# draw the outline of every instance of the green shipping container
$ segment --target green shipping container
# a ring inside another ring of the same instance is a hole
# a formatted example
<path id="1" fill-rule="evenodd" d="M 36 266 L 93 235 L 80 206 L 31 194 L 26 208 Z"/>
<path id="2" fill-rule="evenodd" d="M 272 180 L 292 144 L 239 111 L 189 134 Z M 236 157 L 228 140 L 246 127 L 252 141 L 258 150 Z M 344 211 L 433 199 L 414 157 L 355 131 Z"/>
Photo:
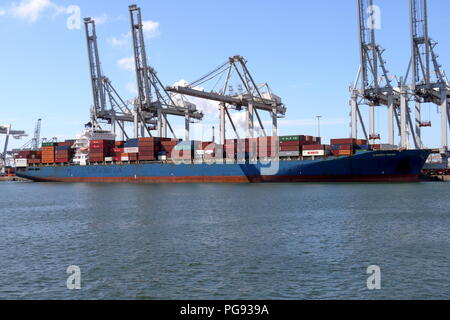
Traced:
<path id="1" fill-rule="evenodd" d="M 280 142 L 295 141 L 299 141 L 301 136 L 297 135 L 293 135 L 295 136 L 280 136 L 279 139 Z"/>
<path id="2" fill-rule="evenodd" d="M 43 142 L 42 145 L 42 147 L 48 147 L 55 146 L 58 144 L 55 142 Z"/>

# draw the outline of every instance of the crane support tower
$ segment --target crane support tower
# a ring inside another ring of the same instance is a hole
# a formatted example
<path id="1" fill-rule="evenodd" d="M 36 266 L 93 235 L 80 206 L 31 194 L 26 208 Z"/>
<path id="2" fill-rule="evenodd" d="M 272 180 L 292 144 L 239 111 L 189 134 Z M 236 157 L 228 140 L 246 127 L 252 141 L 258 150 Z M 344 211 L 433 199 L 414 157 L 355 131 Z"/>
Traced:
<path id="1" fill-rule="evenodd" d="M 384 51 L 376 41 L 375 32 L 376 27 L 375 14 L 377 9 L 374 5 L 373 0 L 357 0 L 360 53 L 360 66 L 355 83 L 351 89 L 351 137 L 357 138 L 358 118 L 362 128 L 366 139 L 374 143 L 376 139 L 380 139 L 380 133 L 375 133 L 375 108 L 381 106 L 386 106 L 388 110 L 387 129 L 388 127 L 388 142 L 391 146 L 395 144 L 394 125 L 396 121 L 401 137 L 401 145 L 404 149 L 408 147 L 408 125 L 410 125 L 410 115 L 408 105 L 408 95 L 405 85 L 400 81 L 397 88 L 392 85 L 394 78 L 389 75 L 383 55 Z M 363 119 L 359 107 L 362 103 L 369 106 L 369 135 L 367 133 Z"/>
<path id="2" fill-rule="evenodd" d="M 438 61 L 438 56 L 435 52 L 436 42 L 431 39 L 429 35 L 428 22 L 428 15 L 427 0 L 409 0 L 410 14 L 411 44 L 411 58 L 406 77 L 407 78 L 411 69 L 412 80 L 410 84 L 410 90 L 415 102 L 415 128 L 417 141 L 422 147 L 421 136 L 421 127 L 430 125 L 423 122 L 421 118 L 421 107 L 422 103 L 432 103 L 436 105 L 440 108 L 441 118 L 441 134 L 440 149 L 442 154 L 447 154 L 448 150 L 449 101 L 450 95 L 450 88 L 444 71 Z"/>
<path id="3" fill-rule="evenodd" d="M 99 120 L 106 120 L 111 126 L 111 131 L 116 134 L 116 123 L 119 127 L 122 135 L 128 138 L 125 128 L 125 122 L 134 122 L 135 116 L 128 104 L 121 97 L 108 78 L 104 76 L 102 72 L 98 47 L 95 20 L 87 16 L 84 20 L 87 44 L 91 82 L 93 98 L 93 106 L 91 114 L 91 120 L 95 128 L 98 124 Z"/>

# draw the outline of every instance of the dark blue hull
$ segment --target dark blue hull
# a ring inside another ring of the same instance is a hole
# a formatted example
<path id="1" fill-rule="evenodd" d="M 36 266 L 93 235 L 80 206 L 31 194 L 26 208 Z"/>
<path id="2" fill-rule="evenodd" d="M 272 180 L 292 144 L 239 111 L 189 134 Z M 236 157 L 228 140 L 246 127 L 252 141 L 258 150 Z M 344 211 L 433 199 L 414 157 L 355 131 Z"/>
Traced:
<path id="1" fill-rule="evenodd" d="M 404 151 L 379 151 L 367 152 L 347 157 L 330 157 L 311 160 L 282 160 L 266 164 L 259 162 L 255 164 L 247 163 L 184 164 L 164 163 L 158 162 L 144 163 L 99 164 L 84 166 L 67 165 L 41 166 L 29 167 L 17 172 L 18 176 L 37 181 L 82 182 L 146 182 L 163 183 L 178 182 L 182 183 L 195 182 L 205 183 L 212 182 L 303 182 L 318 181 L 361 182 L 394 181 L 403 182 L 418 181 L 421 170 L 430 153 L 428 150 L 408 150 Z"/>

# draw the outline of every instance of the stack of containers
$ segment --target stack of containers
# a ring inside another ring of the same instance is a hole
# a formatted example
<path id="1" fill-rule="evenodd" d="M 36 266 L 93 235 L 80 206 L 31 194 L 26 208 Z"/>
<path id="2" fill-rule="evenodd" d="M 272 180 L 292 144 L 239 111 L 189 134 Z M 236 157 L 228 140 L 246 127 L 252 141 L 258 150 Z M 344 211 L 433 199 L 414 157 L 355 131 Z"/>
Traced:
<path id="1" fill-rule="evenodd" d="M 304 157 L 317 156 L 328 156 L 330 153 L 330 146 L 328 145 L 316 144 L 312 144 L 310 145 L 304 145 L 302 149 L 302 154 Z"/>
<path id="2" fill-rule="evenodd" d="M 114 148 L 112 148 L 111 153 L 112 161 L 115 162 L 121 162 L 121 157 L 124 152 L 124 141 L 115 141 L 114 146 Z"/>
<path id="3" fill-rule="evenodd" d="M 210 157 L 214 154 L 215 144 L 212 142 L 201 142 L 201 143 L 198 149 L 195 150 L 194 159 L 196 161 L 201 161 L 206 158 Z"/>
<path id="4" fill-rule="evenodd" d="M 74 144 L 70 141 L 65 141 L 67 142 L 59 142 L 55 147 L 55 162 L 58 163 L 68 163 L 70 162 L 72 157 L 73 157 L 73 151 L 70 147 Z"/>
<path id="5" fill-rule="evenodd" d="M 279 152 L 280 157 L 293 157 L 300 156 L 302 150 L 302 146 L 306 144 L 307 140 L 306 141 L 306 136 L 302 135 L 296 135 L 292 136 L 283 136 L 279 137 L 280 145 L 280 154 Z"/>
<path id="6" fill-rule="evenodd" d="M 330 143 L 331 145 L 331 151 L 333 155 L 338 156 L 350 156 L 354 154 L 356 147 L 357 149 L 356 139 L 352 138 L 346 138 L 344 139 L 331 139 Z"/>
<path id="7" fill-rule="evenodd" d="M 355 148 L 356 148 L 355 152 L 357 153 L 366 152 L 370 150 L 370 146 L 367 142 L 367 140 L 363 139 L 356 139 L 356 144 Z"/>
<path id="8" fill-rule="evenodd" d="M 176 160 L 190 161 L 194 159 L 195 153 L 196 150 L 200 150 L 202 147 L 202 142 L 200 141 L 182 141 L 184 142 L 180 142 L 174 147 L 175 155 L 177 158 Z"/>
<path id="9" fill-rule="evenodd" d="M 236 159 L 237 151 L 237 139 L 226 139 L 225 142 L 224 146 L 225 160 L 228 161 L 233 161 Z"/>
<path id="10" fill-rule="evenodd" d="M 15 155 L 15 159 L 22 159 L 27 160 L 27 163 L 30 164 L 37 164 L 41 163 L 42 152 L 40 151 L 25 150 L 21 150 Z"/>
<path id="11" fill-rule="evenodd" d="M 123 147 L 119 147 L 115 146 L 116 147 L 111 150 L 111 156 L 113 161 L 115 162 L 119 162 L 121 161 L 121 157 L 124 152 L 124 148 Z"/>
<path id="12" fill-rule="evenodd" d="M 156 157 L 159 151 L 159 142 L 160 142 L 159 138 L 151 137 L 147 138 L 139 138 L 138 144 L 139 160 L 142 161 L 152 161 L 156 160 Z"/>
<path id="13" fill-rule="evenodd" d="M 202 144 L 203 158 L 206 160 L 211 160 L 215 158 L 217 150 L 217 147 L 218 145 L 214 143 L 216 142 L 203 142 Z M 221 147 L 220 149 L 221 151 L 223 149 Z M 223 151 L 222 151 L 222 155 L 223 155 Z"/>
<path id="14" fill-rule="evenodd" d="M 138 160 L 139 148 L 138 143 L 139 145 L 139 139 L 134 138 L 136 139 L 131 139 L 127 140 L 124 144 L 124 150 L 122 154 L 121 155 L 121 161 L 136 161 Z"/>
<path id="15" fill-rule="evenodd" d="M 275 156 L 274 143 L 277 143 L 278 137 L 266 136 L 268 137 L 259 137 L 258 140 L 258 147 L 257 152 L 258 158 L 266 158 Z"/>
<path id="16" fill-rule="evenodd" d="M 257 155 L 257 149 L 258 139 L 256 138 L 249 138 L 245 139 L 238 139 L 236 143 L 236 152 L 237 158 L 241 160 L 244 159 L 248 160 L 249 159 L 256 159 Z"/>
<path id="17" fill-rule="evenodd" d="M 164 138 L 160 138 L 160 152 L 158 152 L 158 157 L 161 159 L 163 159 L 163 157 L 166 157 L 166 159 L 171 159 L 172 155 L 172 153 L 175 147 L 179 142 L 181 140 L 176 139 Z"/>
<path id="18" fill-rule="evenodd" d="M 115 145 L 115 141 L 113 140 L 90 140 L 89 151 L 89 161 L 92 162 L 104 162 L 106 157 L 110 157 L 111 152 Z"/>
<path id="19" fill-rule="evenodd" d="M 55 149 L 56 143 L 54 142 L 44 142 L 46 143 L 42 143 L 42 157 L 41 162 L 45 164 L 50 164 L 55 163 Z"/>

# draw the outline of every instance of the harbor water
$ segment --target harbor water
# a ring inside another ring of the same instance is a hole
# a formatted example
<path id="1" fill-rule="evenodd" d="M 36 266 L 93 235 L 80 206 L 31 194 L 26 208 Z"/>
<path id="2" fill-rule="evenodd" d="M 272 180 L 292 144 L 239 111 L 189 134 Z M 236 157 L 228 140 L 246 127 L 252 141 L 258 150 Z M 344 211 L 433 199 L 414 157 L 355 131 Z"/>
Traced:
<path id="1" fill-rule="evenodd" d="M 450 184 L 443 183 L 391 184 L 167 184 L 76 184 L 1 182 L 0 190 L 0 299 L 450 299 Z M 68 266 L 79 266 L 82 289 L 72 290 L 67 288 Z M 381 274 L 381 289 L 369 290 L 367 268 L 372 265 L 379 266 Z"/>

